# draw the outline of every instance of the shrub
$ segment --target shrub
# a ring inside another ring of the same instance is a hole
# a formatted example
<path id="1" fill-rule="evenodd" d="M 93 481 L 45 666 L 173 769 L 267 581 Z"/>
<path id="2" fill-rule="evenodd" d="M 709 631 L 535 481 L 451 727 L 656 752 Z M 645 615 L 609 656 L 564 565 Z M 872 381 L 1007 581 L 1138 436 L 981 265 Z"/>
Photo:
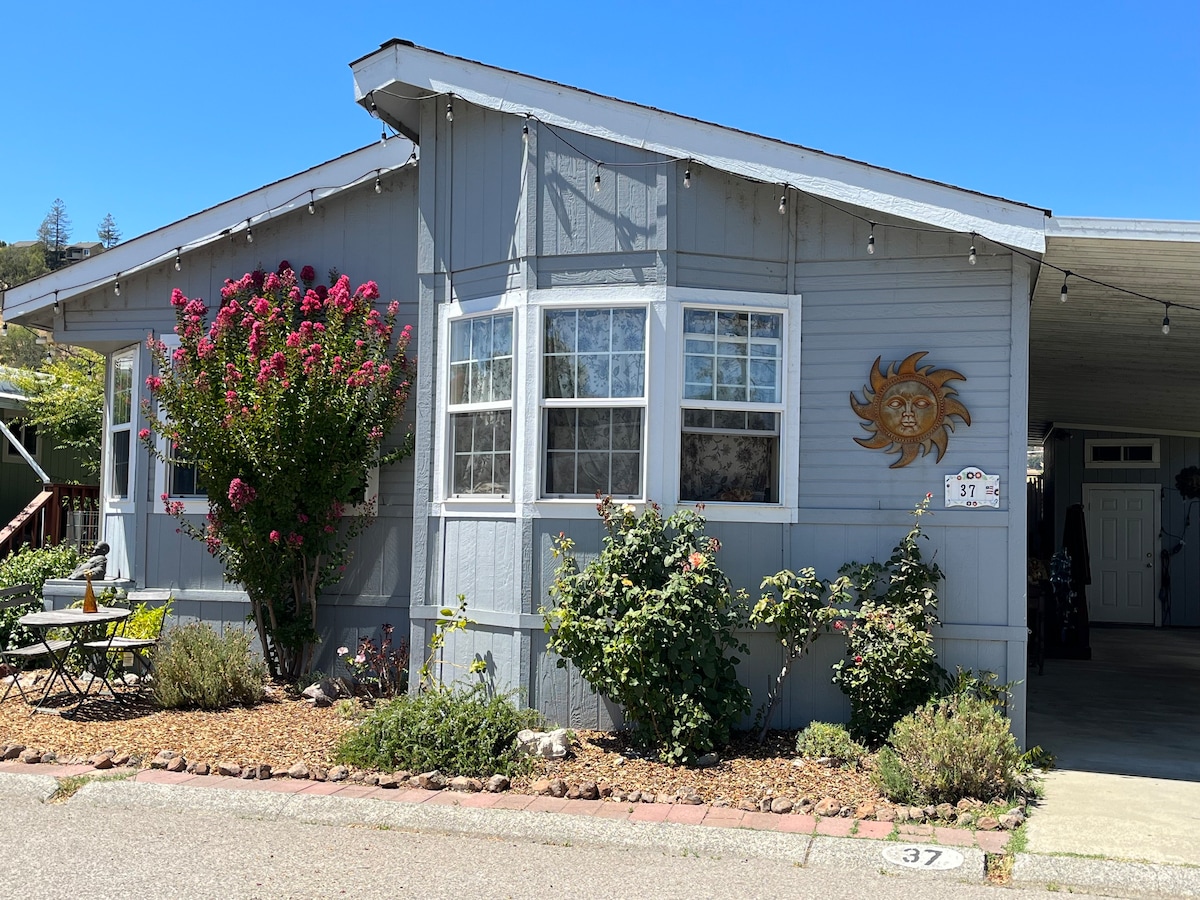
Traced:
<path id="1" fill-rule="evenodd" d="M 911 803 L 916 799 L 911 771 L 905 767 L 891 747 L 885 746 L 876 754 L 875 767 L 872 773 L 872 781 L 884 796 L 895 803 Z"/>
<path id="2" fill-rule="evenodd" d="M 899 771 L 911 780 L 911 798 L 891 797 L 896 800 L 914 799 L 924 803 L 954 803 L 966 797 L 985 799 L 1014 796 L 1023 764 L 1021 755 L 1007 720 L 986 700 L 965 694 L 937 699 L 897 721 L 889 740 Z M 883 773 L 884 764 L 876 769 L 876 785 L 890 796 L 896 790 L 895 775 Z"/>
<path id="3" fill-rule="evenodd" d="M 35 550 L 26 545 L 0 562 L 0 589 L 28 583 L 32 585 L 34 595 L 40 600 L 46 579 L 67 577 L 79 561 L 79 553 L 72 547 L 65 544 Z M 40 639 L 41 635 L 17 624 L 17 619 L 28 612 L 40 609 L 40 601 L 29 605 L 0 612 L 0 644 L 6 648 L 33 643 Z"/>
<path id="4" fill-rule="evenodd" d="M 419 772 L 438 770 L 448 774 L 481 777 L 497 773 L 511 775 L 523 770 L 528 758 L 518 754 L 515 738 L 520 730 L 541 725 L 541 717 L 535 710 L 517 709 L 508 696 L 490 694 L 482 684 L 469 687 L 435 688 L 415 695 L 399 697 L 375 707 L 359 726 L 344 736 L 336 752 L 339 761 L 357 766 L 383 770 L 408 769 Z"/>
<path id="5" fill-rule="evenodd" d="M 740 620 L 728 580 L 714 562 L 718 541 L 704 536 L 704 518 L 692 510 L 680 510 L 664 520 L 658 507 L 650 503 L 640 517 L 631 505 L 617 506 L 607 497 L 597 507 L 607 532 L 600 554 L 580 570 L 572 553 L 573 542 L 560 532 L 554 551 L 561 561 L 550 591 L 558 606 L 544 612 L 550 648 L 561 656 L 560 667 L 570 660 L 594 689 L 622 705 L 636 741 L 655 750 L 664 762 L 684 763 L 727 742 L 734 723 L 751 708 L 749 692 L 738 681 L 731 651 L 746 651 L 733 634 Z"/>
<path id="6" fill-rule="evenodd" d="M 850 731 L 858 738 L 874 744 L 885 739 L 895 722 L 932 698 L 944 673 L 937 663 L 930 630 L 936 625 L 937 585 L 944 575 L 935 563 L 923 561 L 919 543 L 923 537 L 919 519 L 928 509 L 930 494 L 912 511 L 916 521 L 886 563 L 848 563 L 839 570 L 842 577 L 832 586 L 835 593 L 841 592 L 845 600 L 857 603 L 849 627 L 837 629 L 846 632 L 847 658 L 834 665 L 834 681 L 848 697 L 851 707 Z"/>
<path id="7" fill-rule="evenodd" d="M 262 660 L 254 656 L 250 648 L 250 637 L 242 631 L 232 631 L 220 636 L 207 623 L 194 623 L 172 630 L 165 636 L 154 656 L 153 696 L 157 704 L 164 708 L 181 708 L 220 709 L 236 704 L 253 704 L 263 697 L 266 672 Z"/>
<path id="8" fill-rule="evenodd" d="M 820 722 L 812 722 L 797 735 L 796 752 L 802 756 L 815 759 L 826 758 L 844 767 L 856 766 L 866 754 L 866 748 L 853 740 L 844 725 Z"/>

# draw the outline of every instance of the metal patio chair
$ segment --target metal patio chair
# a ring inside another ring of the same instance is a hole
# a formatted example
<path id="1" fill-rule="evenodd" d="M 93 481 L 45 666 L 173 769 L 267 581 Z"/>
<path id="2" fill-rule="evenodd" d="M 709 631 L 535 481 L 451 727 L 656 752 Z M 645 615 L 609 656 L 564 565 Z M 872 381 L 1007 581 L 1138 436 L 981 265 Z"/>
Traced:
<path id="1" fill-rule="evenodd" d="M 11 678 L 0 699 L 0 703 L 5 702 L 14 685 L 25 702 L 29 704 L 29 698 L 20 682 L 20 675 L 31 662 L 44 658 L 53 666 L 52 655 L 63 653 L 70 645 L 72 641 L 59 639 L 48 639 L 10 649 L 0 646 L 0 663 L 5 665 Z M 31 584 L 21 584 L 0 590 L 0 611 L 7 610 L 39 602 Z"/>
<path id="2" fill-rule="evenodd" d="M 151 637 L 131 637 L 124 634 L 131 617 L 122 621 L 115 633 L 104 638 L 86 642 L 83 646 L 102 660 L 100 677 L 114 695 L 113 682 L 124 684 L 124 664 L 127 654 L 131 655 L 136 669 L 140 668 L 143 678 L 153 675 L 153 652 L 157 648 L 165 622 L 165 614 L 160 620 L 156 633 Z M 131 610 L 136 604 L 143 603 L 156 609 L 167 606 L 171 600 L 171 593 L 167 590 L 142 590 L 128 592 L 127 599 Z"/>

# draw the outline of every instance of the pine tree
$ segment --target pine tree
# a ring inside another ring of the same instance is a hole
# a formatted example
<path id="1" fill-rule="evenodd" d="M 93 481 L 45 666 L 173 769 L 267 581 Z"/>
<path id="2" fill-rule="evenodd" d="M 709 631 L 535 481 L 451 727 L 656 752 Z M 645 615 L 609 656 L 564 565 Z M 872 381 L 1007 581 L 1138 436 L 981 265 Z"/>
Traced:
<path id="1" fill-rule="evenodd" d="M 109 249 L 121 241 L 122 233 L 118 228 L 111 213 L 108 213 L 97 227 L 97 237 L 103 245 L 105 249 Z"/>
<path id="2" fill-rule="evenodd" d="M 47 264 L 52 270 L 60 267 L 65 261 L 65 249 L 70 240 L 72 226 L 64 204 L 60 198 L 56 198 L 46 216 L 38 229 L 37 236 L 44 249 Z"/>

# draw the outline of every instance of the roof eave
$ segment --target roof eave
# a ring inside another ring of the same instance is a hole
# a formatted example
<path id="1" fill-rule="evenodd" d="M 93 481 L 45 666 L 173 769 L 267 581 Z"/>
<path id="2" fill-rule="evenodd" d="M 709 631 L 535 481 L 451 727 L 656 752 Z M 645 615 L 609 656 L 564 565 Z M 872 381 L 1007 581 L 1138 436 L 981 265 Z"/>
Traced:
<path id="1" fill-rule="evenodd" d="M 1046 210 L 950 186 L 752 134 L 439 53 L 394 39 L 377 51 L 352 63 L 358 101 L 365 106 L 372 91 L 384 118 L 409 131 L 416 131 L 414 96 L 449 94 L 481 107 L 517 115 L 532 115 L 548 124 L 679 159 L 687 159 L 759 181 L 786 185 L 829 199 L 951 231 L 976 232 L 992 240 L 1035 253 L 1044 252 Z M 387 88 L 402 98 L 388 101 Z"/>

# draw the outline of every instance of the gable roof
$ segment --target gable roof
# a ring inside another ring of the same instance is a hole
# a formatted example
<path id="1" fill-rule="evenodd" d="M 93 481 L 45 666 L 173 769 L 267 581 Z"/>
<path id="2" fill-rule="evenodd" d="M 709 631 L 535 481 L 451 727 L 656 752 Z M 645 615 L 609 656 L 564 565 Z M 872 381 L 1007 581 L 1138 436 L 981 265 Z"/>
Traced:
<path id="1" fill-rule="evenodd" d="M 369 109 L 373 101 L 380 118 L 419 143 L 420 132 L 419 109 L 422 98 L 448 95 L 478 106 L 512 114 L 533 116 L 546 124 L 683 160 L 689 160 L 759 181 L 792 187 L 818 196 L 951 231 L 979 233 L 992 240 L 1039 254 L 1044 250 L 1045 219 L 1051 214 L 1047 210 L 921 178 L 734 129 L 591 92 L 423 48 L 395 38 L 352 64 L 358 103 Z"/>

